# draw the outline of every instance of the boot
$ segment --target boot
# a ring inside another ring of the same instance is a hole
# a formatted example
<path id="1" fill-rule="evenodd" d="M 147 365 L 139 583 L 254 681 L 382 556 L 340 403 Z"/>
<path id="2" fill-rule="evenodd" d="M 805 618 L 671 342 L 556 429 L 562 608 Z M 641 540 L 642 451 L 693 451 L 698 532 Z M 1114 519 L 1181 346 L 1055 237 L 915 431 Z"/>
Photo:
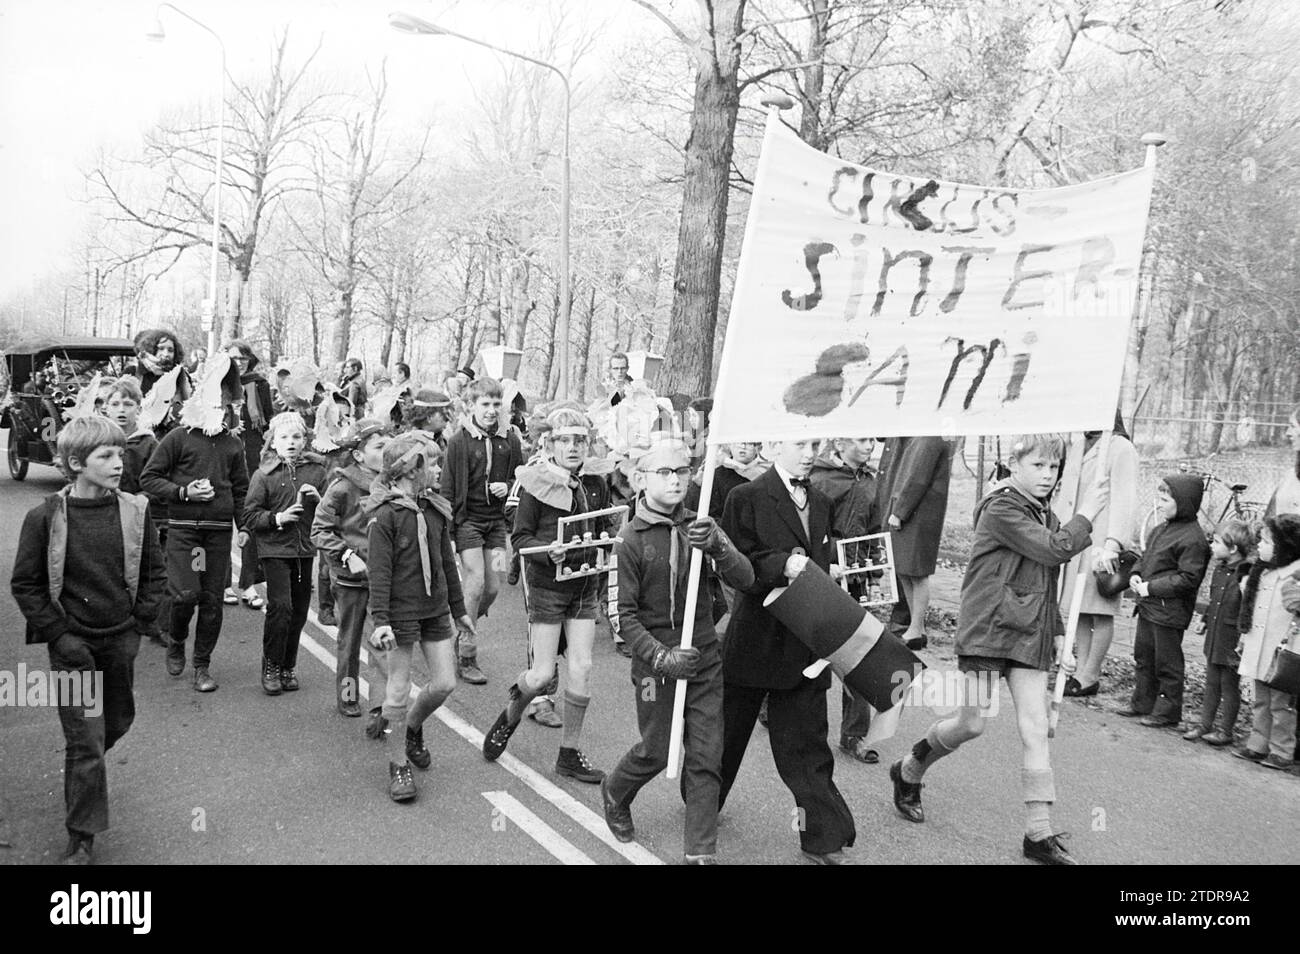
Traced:
<path id="1" fill-rule="evenodd" d="M 417 794 L 417 790 L 410 767 L 410 763 L 404 763 L 400 765 L 390 762 L 389 766 L 390 776 L 390 798 L 396 802 L 405 802 L 414 800 Z"/>
<path id="2" fill-rule="evenodd" d="M 389 724 L 389 720 L 382 716 L 382 707 L 376 706 L 369 711 L 369 716 L 365 728 L 365 734 L 368 739 L 382 741 Z"/>
<path id="3" fill-rule="evenodd" d="M 281 694 L 282 690 L 279 667 L 264 656 L 262 670 L 261 683 L 264 693 L 273 696 Z"/>
<path id="4" fill-rule="evenodd" d="M 408 760 L 422 770 L 428 769 L 431 763 L 431 755 L 424 744 L 423 735 L 423 726 L 416 728 L 406 727 L 406 733 L 405 748 Z"/>

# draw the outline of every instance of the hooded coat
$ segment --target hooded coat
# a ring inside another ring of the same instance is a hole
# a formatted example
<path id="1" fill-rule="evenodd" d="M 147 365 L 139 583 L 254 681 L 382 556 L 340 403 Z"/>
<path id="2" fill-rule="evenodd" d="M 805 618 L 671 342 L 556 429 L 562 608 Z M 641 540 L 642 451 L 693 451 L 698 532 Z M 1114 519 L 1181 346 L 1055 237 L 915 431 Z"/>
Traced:
<path id="1" fill-rule="evenodd" d="M 1163 481 L 1176 504 L 1175 516 L 1154 531 L 1141 558 L 1133 572 L 1149 584 L 1148 596 L 1137 599 L 1137 615 L 1151 624 L 1181 630 L 1187 629 L 1193 615 L 1197 592 L 1207 570 L 1210 557 L 1209 542 L 1196 517 L 1204 493 L 1200 477 L 1182 473 L 1166 476 Z"/>
<path id="2" fill-rule="evenodd" d="M 369 609 L 376 626 L 390 625 L 395 621 L 411 621 L 435 618 L 450 613 L 455 619 L 464 616 L 466 611 L 450 533 L 452 515 L 450 503 L 430 490 L 414 499 L 380 480 L 376 481 L 362 510 L 372 516 L 368 532 L 369 552 L 368 569 L 370 582 Z"/>
<path id="3" fill-rule="evenodd" d="M 1058 567 L 1091 545 L 1091 522 L 1078 513 L 1062 525 L 1044 501 L 1028 496 L 1009 479 L 997 483 L 975 508 L 973 545 L 962 586 L 956 649 L 958 656 L 981 656 L 1014 660 L 1036 669 L 1047 670 L 1052 666 L 1055 637 L 1063 633 L 1057 586 Z"/>

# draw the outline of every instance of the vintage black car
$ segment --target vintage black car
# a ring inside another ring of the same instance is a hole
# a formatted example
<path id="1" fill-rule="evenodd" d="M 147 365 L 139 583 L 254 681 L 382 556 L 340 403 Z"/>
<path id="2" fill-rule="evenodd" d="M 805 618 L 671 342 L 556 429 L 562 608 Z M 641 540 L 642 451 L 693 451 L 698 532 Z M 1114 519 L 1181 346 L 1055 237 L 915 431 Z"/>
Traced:
<path id="1" fill-rule="evenodd" d="M 24 480 L 30 462 L 54 466 L 55 439 L 63 423 L 63 411 L 75 404 L 78 392 L 98 374 L 117 376 L 127 373 L 135 358 L 131 340 L 88 337 L 49 337 L 21 342 L 5 350 L 4 359 L 7 372 L 7 392 L 0 401 L 0 426 L 9 429 L 7 453 L 9 471 L 14 480 Z M 45 371 L 48 379 L 43 393 L 30 393 L 36 371 Z"/>

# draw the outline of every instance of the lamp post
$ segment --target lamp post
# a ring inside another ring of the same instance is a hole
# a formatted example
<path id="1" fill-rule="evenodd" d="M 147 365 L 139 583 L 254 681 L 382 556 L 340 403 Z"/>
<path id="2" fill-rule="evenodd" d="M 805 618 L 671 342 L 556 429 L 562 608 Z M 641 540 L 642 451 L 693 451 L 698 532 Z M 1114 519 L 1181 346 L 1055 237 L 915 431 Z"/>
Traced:
<path id="1" fill-rule="evenodd" d="M 482 40 L 459 33 L 409 14 L 398 12 L 389 15 L 390 26 L 400 32 L 418 35 L 441 35 L 450 36 L 537 65 L 553 72 L 560 78 L 564 93 L 564 119 L 562 143 L 562 157 L 560 235 L 560 312 L 557 323 L 557 332 L 560 338 L 560 367 L 557 397 L 565 400 L 568 396 L 570 359 L 569 327 L 571 310 L 569 246 L 570 226 L 570 128 L 571 90 L 568 76 L 553 64 L 491 44 Z"/>
<path id="2" fill-rule="evenodd" d="M 218 89 L 219 113 L 217 129 L 217 144 L 214 174 L 214 188 L 210 269 L 209 280 L 209 296 L 203 305 L 202 325 L 207 334 L 207 349 L 209 356 L 216 354 L 216 332 L 215 323 L 217 296 L 217 280 L 220 234 L 220 206 L 224 152 L 226 53 L 224 44 L 219 35 L 205 24 L 173 4 L 165 2 L 158 5 L 153 25 L 145 37 L 154 42 L 162 42 L 166 36 L 161 21 L 161 11 L 165 7 L 184 17 L 209 34 L 217 43 L 221 53 Z"/>

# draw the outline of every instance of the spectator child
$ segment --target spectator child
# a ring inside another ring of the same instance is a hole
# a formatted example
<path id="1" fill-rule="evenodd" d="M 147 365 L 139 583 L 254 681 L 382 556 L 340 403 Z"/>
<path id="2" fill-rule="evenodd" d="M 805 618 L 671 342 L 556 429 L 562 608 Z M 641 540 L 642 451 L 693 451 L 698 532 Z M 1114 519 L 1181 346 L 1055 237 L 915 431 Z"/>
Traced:
<path id="1" fill-rule="evenodd" d="M 11 585 L 15 600 L 26 621 L 27 643 L 47 643 L 52 673 L 81 673 L 80 687 L 89 692 L 88 681 L 102 673 L 97 701 L 74 693 L 62 682 L 58 700 L 59 715 L 66 742 L 64 779 L 65 823 L 69 837 L 65 860 L 71 863 L 90 863 L 94 836 L 108 827 L 108 799 L 105 754 L 130 729 L 135 713 L 133 694 L 134 664 L 142 631 L 153 624 L 165 580 L 162 558 L 145 497 L 119 491 L 126 437 L 117 425 L 98 416 L 72 420 L 58 433 L 57 446 L 63 472 L 71 483 L 27 512 L 20 532 Z"/>
<path id="2" fill-rule="evenodd" d="M 1205 633 L 1206 676 L 1200 723 L 1185 733 L 1183 738 L 1189 741 L 1200 739 L 1215 747 L 1232 744 L 1240 704 L 1239 667 L 1241 661 L 1237 646 L 1240 640 L 1239 619 L 1243 586 L 1251 567 L 1248 558 L 1256 543 L 1256 533 L 1242 520 L 1227 520 L 1217 531 L 1211 543 L 1211 553 L 1215 561 L 1208 600 L 1203 613 Z M 1215 715 L 1221 706 L 1223 714 L 1221 728 L 1214 730 Z"/>
<path id="3" fill-rule="evenodd" d="M 1284 646 L 1296 651 L 1296 628 L 1300 615 L 1300 514 L 1285 514 L 1266 518 L 1258 546 L 1259 563 L 1249 572 L 1241 605 L 1240 628 L 1242 635 L 1239 674 L 1254 681 L 1252 730 L 1245 747 L 1233 754 L 1269 768 L 1285 770 L 1292 766 L 1296 742 L 1296 702 L 1294 696 L 1269 686 L 1264 680 L 1277 649 Z"/>
<path id="4" fill-rule="evenodd" d="M 266 437 L 272 453 L 265 456 L 249 483 L 244 512 L 244 526 L 253 534 L 267 584 L 268 604 L 263 629 L 262 688 L 268 696 L 297 690 L 296 661 L 301 633 L 307 619 L 312 591 L 314 550 L 310 537 L 311 524 L 326 480 L 325 466 L 302 456 L 307 443 L 307 426 L 299 414 L 290 410 L 274 416 L 267 425 Z"/>
<path id="5" fill-rule="evenodd" d="M 431 489 L 438 483 L 439 451 L 437 444 L 406 434 L 391 441 L 383 452 L 382 471 L 363 507 L 372 517 L 369 527 L 370 610 L 375 623 L 370 644 L 386 654 L 388 677 L 383 716 L 394 727 L 389 742 L 390 797 L 398 802 L 414 800 L 417 792 L 409 763 L 426 770 L 432 762 L 423 740 L 423 724 L 455 689 L 454 628 L 473 634 L 473 622 L 466 613 L 451 537 L 451 506 Z M 412 704 L 410 700 L 412 652 L 417 642 L 425 658 L 430 680 Z"/>
<path id="6" fill-rule="evenodd" d="M 1193 614 L 1196 595 L 1209 561 L 1209 545 L 1196 517 L 1204 489 L 1200 477 L 1186 474 L 1171 474 L 1157 487 L 1156 508 L 1165 521 L 1154 532 L 1129 582 L 1137 597 L 1138 624 L 1134 642 L 1135 684 L 1129 705 L 1118 712 L 1123 717 L 1141 717 L 1141 724 L 1151 727 L 1175 726 L 1181 721 L 1184 678 L 1183 636 Z"/>
<path id="7" fill-rule="evenodd" d="M 391 438 L 381 421 L 364 418 L 352 425 L 340 445 L 350 459 L 335 469 L 312 522 L 312 542 L 320 549 L 322 561 L 328 565 L 338 607 L 338 665 L 336 673 L 337 709 L 343 716 L 360 717 L 360 647 L 369 599 L 369 544 L 367 526 L 369 519 L 362 506 L 382 468 L 384 452 Z M 372 703 L 366 733 L 371 739 L 382 740 L 384 725 L 382 709 L 387 679 L 377 654 L 373 654 L 369 697 Z"/>

